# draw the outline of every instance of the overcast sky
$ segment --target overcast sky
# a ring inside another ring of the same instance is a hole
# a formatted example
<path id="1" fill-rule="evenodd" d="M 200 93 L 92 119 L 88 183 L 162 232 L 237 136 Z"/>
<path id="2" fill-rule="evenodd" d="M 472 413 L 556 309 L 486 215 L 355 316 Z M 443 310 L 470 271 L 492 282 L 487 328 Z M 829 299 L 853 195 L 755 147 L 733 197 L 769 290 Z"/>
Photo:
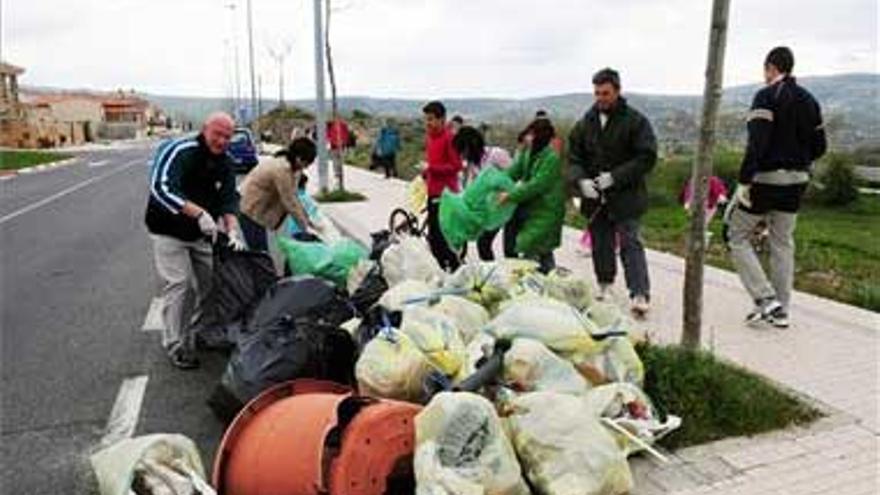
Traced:
<path id="1" fill-rule="evenodd" d="M 596 69 L 609 65 L 621 71 L 625 92 L 700 93 L 702 89 L 711 0 L 333 0 L 341 9 L 333 14 L 331 30 L 339 86 L 341 94 L 417 98 L 465 96 L 527 97 L 590 90 L 589 77 Z M 234 40 L 238 42 L 242 92 L 249 95 L 244 0 L 2 0 L 2 59 L 26 68 L 23 84 L 110 89 L 121 87 L 162 94 L 228 96 L 232 88 Z M 726 86 L 759 80 L 763 58 L 770 47 L 786 43 L 796 52 L 796 74 L 809 75 L 878 71 L 878 0 L 732 0 L 725 78 Z M 278 97 L 278 71 L 266 48 L 292 40 L 292 51 L 285 68 L 286 98 L 314 97 L 313 32 L 313 0 L 253 0 L 256 70 L 262 77 L 264 98 Z M 233 2 L 238 6 L 234 12 L 224 6 Z"/>

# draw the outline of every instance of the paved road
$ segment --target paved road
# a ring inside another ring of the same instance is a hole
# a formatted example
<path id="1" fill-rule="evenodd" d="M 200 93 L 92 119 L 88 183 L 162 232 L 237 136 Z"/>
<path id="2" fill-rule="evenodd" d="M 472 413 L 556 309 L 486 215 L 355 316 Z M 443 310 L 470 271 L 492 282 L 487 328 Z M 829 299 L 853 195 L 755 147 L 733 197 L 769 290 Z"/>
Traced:
<path id="1" fill-rule="evenodd" d="M 222 430 L 203 403 L 223 368 L 223 357 L 211 355 L 201 371 L 183 372 L 170 369 L 159 346 L 159 334 L 140 330 L 157 283 L 151 256 L 151 245 L 142 223 L 146 194 L 146 162 L 151 150 L 144 148 L 84 153 L 72 165 L 0 181 L 0 268 L 2 312 L 0 323 L 2 390 L 0 397 L 0 452 L 3 456 L 0 483 L 3 493 L 94 493 L 95 487 L 87 459 L 106 433 L 107 424 L 123 380 L 145 375 L 147 382 L 142 409 L 132 416 L 138 420 L 135 433 L 183 432 L 198 442 L 205 460 L 209 462 Z"/>

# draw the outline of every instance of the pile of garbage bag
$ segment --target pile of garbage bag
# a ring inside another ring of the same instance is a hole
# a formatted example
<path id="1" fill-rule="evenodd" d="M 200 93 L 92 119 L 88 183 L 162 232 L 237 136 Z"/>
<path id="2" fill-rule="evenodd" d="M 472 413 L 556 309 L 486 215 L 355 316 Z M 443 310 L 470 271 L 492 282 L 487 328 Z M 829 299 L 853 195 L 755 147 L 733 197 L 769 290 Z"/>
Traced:
<path id="1" fill-rule="evenodd" d="M 409 401 L 426 405 L 417 417 L 414 467 L 419 494 L 476 493 L 623 494 L 634 488 L 627 456 L 646 450 L 661 456 L 651 445 L 681 424 L 679 417 L 660 415 L 642 389 L 644 369 L 630 336 L 632 321 L 616 305 L 594 301 L 590 284 L 561 269 L 542 275 L 533 262 L 518 260 L 468 263 L 452 274 L 438 275 L 429 262 L 403 263 L 400 259 L 418 260 L 431 254 L 416 240 L 390 247 L 383 258 L 398 260 L 393 269 L 399 275 L 354 330 L 363 348 L 354 370 L 360 392 L 368 396 Z M 497 376 L 475 392 L 460 391 L 470 376 L 480 372 L 499 342 L 510 342 Z"/>

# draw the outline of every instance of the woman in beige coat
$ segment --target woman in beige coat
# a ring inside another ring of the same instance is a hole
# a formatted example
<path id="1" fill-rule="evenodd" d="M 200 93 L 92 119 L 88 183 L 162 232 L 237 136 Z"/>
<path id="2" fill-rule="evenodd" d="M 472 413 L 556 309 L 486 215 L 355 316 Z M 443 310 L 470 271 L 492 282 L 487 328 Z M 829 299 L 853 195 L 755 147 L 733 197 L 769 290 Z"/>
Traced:
<path id="1" fill-rule="evenodd" d="M 287 215 L 291 215 L 299 224 L 314 230 L 319 230 L 308 218 L 304 209 L 297 197 L 297 188 L 302 171 L 313 162 L 316 156 L 316 146 L 309 138 L 297 138 L 285 149 L 279 152 L 271 159 L 263 161 L 248 173 L 241 185 L 240 216 L 239 221 L 249 250 L 268 251 L 267 229 L 276 230 L 282 226 Z"/>

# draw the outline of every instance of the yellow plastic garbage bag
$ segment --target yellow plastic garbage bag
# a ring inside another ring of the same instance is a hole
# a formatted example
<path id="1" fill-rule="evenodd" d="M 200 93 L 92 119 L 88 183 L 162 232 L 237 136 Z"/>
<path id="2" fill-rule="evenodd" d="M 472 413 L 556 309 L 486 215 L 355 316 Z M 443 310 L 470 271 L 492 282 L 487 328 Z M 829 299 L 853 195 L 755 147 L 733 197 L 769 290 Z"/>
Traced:
<path id="1" fill-rule="evenodd" d="M 574 395 L 583 395 L 591 388 L 589 383 L 579 374 L 572 364 L 556 355 L 539 341 L 527 338 L 518 338 L 513 341 L 512 346 L 505 355 L 504 362 L 503 381 L 505 385 L 518 392 L 549 391 Z"/>
<path id="2" fill-rule="evenodd" d="M 180 434 L 155 434 L 138 437 L 123 439 L 91 456 L 91 463 L 97 479 L 100 495 L 128 495 L 135 492 L 132 487 L 139 489 L 136 493 L 144 493 L 176 495 L 215 495 L 214 491 L 205 480 L 205 473 L 197 447 L 192 440 Z"/>
<path id="3" fill-rule="evenodd" d="M 426 210 L 428 197 L 426 184 L 423 178 L 419 175 L 414 178 L 409 184 L 407 188 L 407 197 L 408 207 L 411 212 L 418 213 L 425 209 Z"/>
<path id="4" fill-rule="evenodd" d="M 629 337 L 624 335 L 604 338 L 597 343 L 597 352 L 589 353 L 580 353 L 570 357 L 577 370 L 594 385 L 616 382 L 625 382 L 641 386 L 644 380 L 644 366 L 636 351 L 632 342 Z"/>
<path id="5" fill-rule="evenodd" d="M 465 347 L 452 319 L 442 313 L 423 306 L 408 306 L 403 310 L 402 322 L 400 331 L 407 336 L 425 356 L 433 368 L 450 377 L 457 375 L 462 367 L 465 360 Z"/>
<path id="6" fill-rule="evenodd" d="M 364 348 L 356 364 L 355 371 L 360 393 L 367 396 L 417 402 L 421 402 L 423 398 L 423 383 L 432 369 L 426 357 L 408 336 L 399 331 L 394 330 L 388 335 L 381 334 L 370 340 Z"/>
<path id="7" fill-rule="evenodd" d="M 509 414 L 505 420 L 516 451 L 526 475 L 538 492 L 545 495 L 615 495 L 628 493 L 633 487 L 632 475 L 625 455 L 612 435 L 591 412 L 582 397 L 550 392 L 532 392 L 513 398 L 504 406 Z"/>
<path id="8" fill-rule="evenodd" d="M 387 248 L 382 255 L 381 262 L 384 276 L 390 287 L 406 280 L 416 280 L 435 285 L 441 281 L 444 273 L 431 253 L 424 239 L 412 237 L 405 237 L 395 244 Z"/>
<path id="9" fill-rule="evenodd" d="M 521 470 L 514 451 L 503 429 L 502 424 L 492 404 L 482 396 L 464 392 L 457 393 L 441 392 L 433 397 L 430 403 L 415 417 L 416 441 L 414 464 L 418 495 L 529 495 L 529 490 L 521 476 Z"/>
<path id="10" fill-rule="evenodd" d="M 516 290 L 521 279 L 529 274 L 537 271 L 538 264 L 529 260 L 520 260 L 506 259 L 494 262 L 475 262 L 466 264 L 461 267 L 453 274 L 447 277 L 444 283 L 444 287 L 463 289 L 467 290 L 465 297 L 487 309 L 491 315 L 497 314 L 500 304 L 511 297 Z"/>
<path id="11" fill-rule="evenodd" d="M 592 294 L 592 287 L 587 279 L 574 276 L 571 272 L 563 269 L 557 269 L 546 275 L 539 273 L 531 273 L 522 278 L 518 285 L 517 295 L 527 294 L 543 296 L 559 300 L 567 303 L 579 311 L 584 311 L 593 303 Z"/>
<path id="12" fill-rule="evenodd" d="M 510 338 L 523 337 L 538 340 L 555 352 L 566 358 L 585 355 L 592 355 L 598 352 L 599 346 L 590 336 L 596 330 L 595 325 L 573 307 L 561 301 L 545 297 L 522 297 L 510 301 L 503 305 L 499 314 L 486 326 L 486 331 L 497 338 Z"/>

